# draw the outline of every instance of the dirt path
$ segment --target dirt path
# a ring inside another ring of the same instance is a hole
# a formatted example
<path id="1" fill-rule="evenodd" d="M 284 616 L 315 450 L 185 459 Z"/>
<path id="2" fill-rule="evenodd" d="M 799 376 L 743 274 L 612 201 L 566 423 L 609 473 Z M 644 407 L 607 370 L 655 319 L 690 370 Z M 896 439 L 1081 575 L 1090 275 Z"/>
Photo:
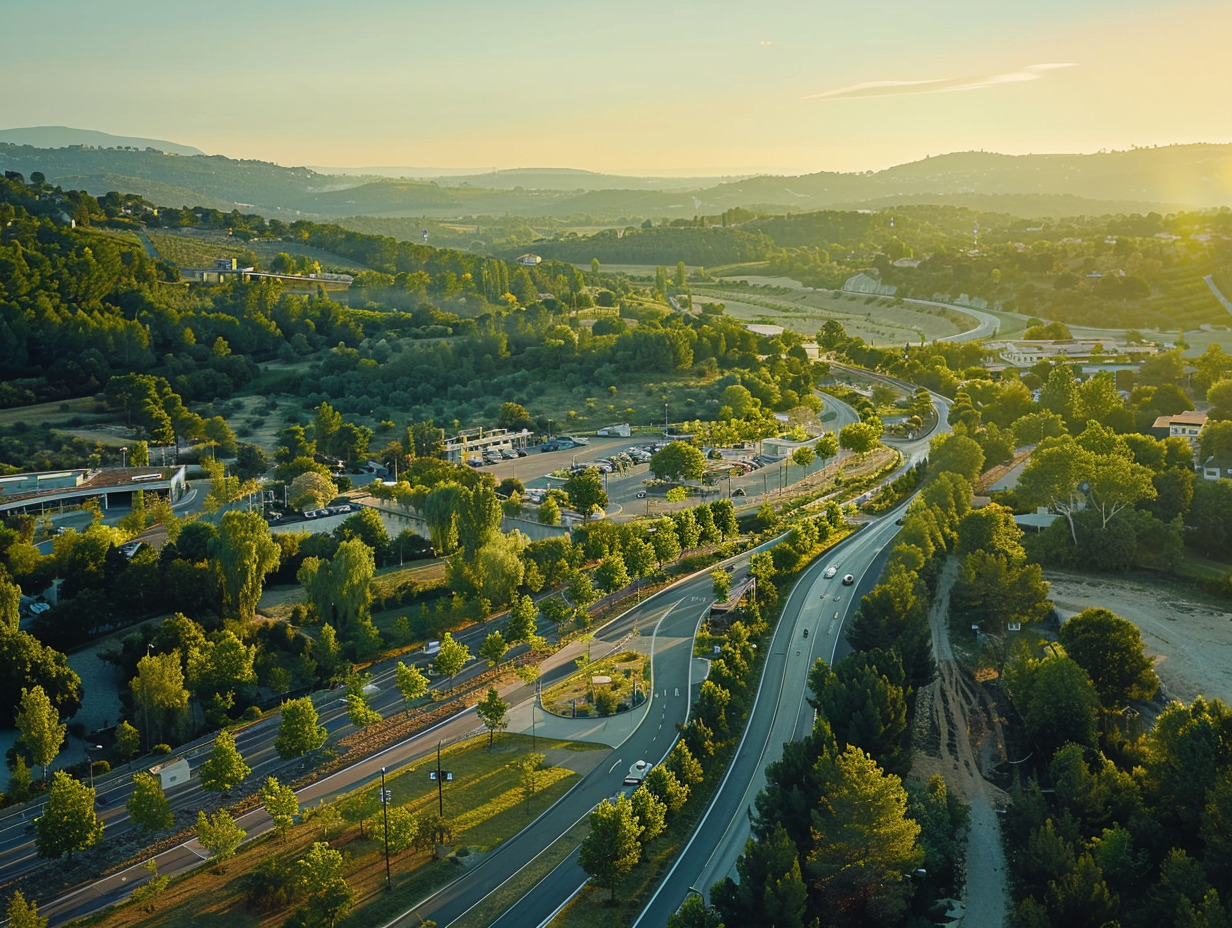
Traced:
<path id="1" fill-rule="evenodd" d="M 912 773 L 925 778 L 939 772 L 950 789 L 969 803 L 971 818 L 967 841 L 963 898 L 951 906 L 952 925 L 985 928 L 999 928 L 1006 922 L 1008 894 L 1007 872 L 996 808 L 1004 806 L 1009 798 L 984 778 L 981 771 L 1003 752 L 1004 741 L 994 707 L 955 661 L 948 635 L 948 599 L 956 571 L 953 560 L 946 565 L 929 617 L 938 669 L 937 681 L 920 691 L 917 703 L 917 753 Z"/>

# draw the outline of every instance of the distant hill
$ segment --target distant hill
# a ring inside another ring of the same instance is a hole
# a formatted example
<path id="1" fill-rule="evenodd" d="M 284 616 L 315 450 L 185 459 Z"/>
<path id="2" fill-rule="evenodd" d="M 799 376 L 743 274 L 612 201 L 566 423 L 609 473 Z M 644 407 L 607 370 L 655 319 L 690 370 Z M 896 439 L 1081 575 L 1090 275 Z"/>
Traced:
<path id="1" fill-rule="evenodd" d="M 5 143 L 0 135 L 0 167 L 27 175 L 40 170 L 49 181 L 68 187 L 78 185 L 99 196 L 113 189 L 139 192 L 164 205 L 205 205 L 273 215 L 331 219 L 350 216 L 451 218 L 469 216 L 545 217 L 591 224 L 633 224 L 646 218 L 687 219 L 740 207 L 772 213 L 794 213 L 836 208 L 881 208 L 916 203 L 940 203 L 1001 210 L 1028 217 L 1158 211 L 1232 206 L 1232 145 L 1197 144 L 1084 155 L 1004 155 L 982 152 L 951 153 L 870 173 L 823 172 L 797 176 L 759 176 L 719 181 L 703 178 L 636 178 L 554 168 L 533 168 L 417 180 L 321 173 L 310 169 L 213 155 L 177 156 L 143 148 L 43 148 Z"/>
<path id="2" fill-rule="evenodd" d="M 99 131 L 59 126 L 43 126 L 0 130 L 0 142 L 50 149 L 67 147 L 76 145 L 100 148 L 135 148 L 139 150 L 150 148 L 167 153 L 187 156 L 204 155 L 202 151 L 197 148 L 157 139 L 118 136 Z"/>

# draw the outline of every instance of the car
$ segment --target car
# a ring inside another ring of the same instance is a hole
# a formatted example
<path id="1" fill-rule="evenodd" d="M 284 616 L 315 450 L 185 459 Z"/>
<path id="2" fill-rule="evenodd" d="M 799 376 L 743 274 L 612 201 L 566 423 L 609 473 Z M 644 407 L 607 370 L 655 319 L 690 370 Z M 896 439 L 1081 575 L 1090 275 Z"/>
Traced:
<path id="1" fill-rule="evenodd" d="M 842 582 L 843 585 L 849 586 L 854 584 L 854 578 L 852 574 L 848 574 L 843 577 Z"/>
<path id="2" fill-rule="evenodd" d="M 836 565 L 830 565 L 826 570 L 823 575 L 824 578 L 827 579 L 833 578 L 837 573 L 838 569 Z"/>
<path id="3" fill-rule="evenodd" d="M 807 628 L 803 630 L 803 638 L 807 639 L 809 634 L 809 632 Z"/>
<path id="4" fill-rule="evenodd" d="M 643 490 L 637 491 L 636 496 L 637 499 L 643 499 L 647 497 L 647 492 Z"/>
<path id="5" fill-rule="evenodd" d="M 477 459 L 472 458 L 468 459 L 466 463 L 470 466 L 477 468 L 482 467 L 483 463 Z"/>
<path id="6" fill-rule="evenodd" d="M 746 497 L 746 490 L 742 487 L 736 487 L 731 493 L 731 497 Z"/>
<path id="7" fill-rule="evenodd" d="M 515 455 L 512 451 L 506 450 L 501 450 L 501 456 L 506 460 L 511 460 L 516 459 L 517 455 Z"/>
<path id="8" fill-rule="evenodd" d="M 515 454 L 516 457 L 524 457 L 528 455 L 528 451 L 518 448 L 520 449 L 516 449 Z"/>
<path id="9" fill-rule="evenodd" d="M 644 760 L 637 760 L 631 767 L 624 779 L 624 785 L 638 785 L 644 782 L 647 775 L 653 766 Z"/>
<path id="10" fill-rule="evenodd" d="M 905 521 L 904 517 L 900 517 L 895 520 L 895 524 L 899 526 L 904 525 Z"/>

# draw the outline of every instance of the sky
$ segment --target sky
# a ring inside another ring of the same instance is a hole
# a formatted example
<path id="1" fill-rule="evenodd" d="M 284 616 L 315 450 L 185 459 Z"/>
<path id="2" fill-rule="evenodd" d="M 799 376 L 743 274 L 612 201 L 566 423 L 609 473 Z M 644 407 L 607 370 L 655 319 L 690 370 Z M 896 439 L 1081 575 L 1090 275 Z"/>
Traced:
<path id="1" fill-rule="evenodd" d="M 727 0 L 595 2 L 591 0 L 381 0 L 213 1 L 207 5 L 144 0 L 4 0 L 5 51 L 0 64 L 0 128 L 59 125 L 174 141 L 217 154 L 295 165 L 465 168 L 570 167 L 610 173 L 689 176 L 874 170 L 950 151 L 1083 152 L 1178 143 L 1232 141 L 1226 91 L 1232 84 L 1232 4 L 1225 0 L 863 0 Z"/>

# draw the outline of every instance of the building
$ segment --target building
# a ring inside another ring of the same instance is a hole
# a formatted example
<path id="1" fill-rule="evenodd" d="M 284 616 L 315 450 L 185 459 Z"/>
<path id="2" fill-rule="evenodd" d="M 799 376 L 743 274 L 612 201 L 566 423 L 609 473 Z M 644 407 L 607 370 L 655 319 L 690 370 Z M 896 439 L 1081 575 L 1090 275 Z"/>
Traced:
<path id="1" fill-rule="evenodd" d="M 1232 479 L 1232 459 L 1221 459 L 1211 456 L 1196 468 L 1199 476 L 1206 480 Z"/>
<path id="2" fill-rule="evenodd" d="M 522 266 L 533 267 L 537 266 L 542 262 L 542 258 L 540 256 L 528 253 L 529 254 L 524 254 L 516 258 L 516 263 Z"/>
<path id="3" fill-rule="evenodd" d="M 455 436 L 444 438 L 443 449 L 443 458 L 452 463 L 459 464 L 471 461 L 482 462 L 485 454 L 493 454 L 500 455 L 504 452 L 515 453 L 520 450 L 525 450 L 532 440 L 532 433 L 526 429 L 516 432 L 506 429 L 485 429 L 481 428 L 461 430 Z"/>
<path id="4" fill-rule="evenodd" d="M 40 512 L 50 509 L 79 506 L 88 499 L 97 499 L 104 510 L 114 503 L 131 506 L 133 494 L 143 490 L 149 501 L 151 494 L 157 493 L 173 501 L 181 498 L 186 491 L 186 466 L 170 467 L 149 466 L 99 469 L 72 469 L 61 471 L 17 474 L 0 477 L 0 514 Z"/>
<path id="5" fill-rule="evenodd" d="M 1158 347 L 1150 344 L 1134 344 L 1112 340 L 1046 339 L 1017 339 L 1009 341 L 989 343 L 989 350 L 1009 364 L 1016 367 L 1030 367 L 1042 361 L 1058 360 L 1076 362 L 1088 361 L 1095 357 L 1115 357 L 1121 360 L 1138 360 L 1158 354 Z"/>
<path id="6" fill-rule="evenodd" d="M 1162 439 L 1168 437 L 1185 437 L 1193 447 L 1198 444 L 1198 437 L 1207 420 L 1207 413 L 1198 411 L 1190 410 L 1175 415 L 1158 417 L 1153 423 L 1151 432 L 1154 437 Z"/>
<path id="7" fill-rule="evenodd" d="M 602 437 L 607 436 L 613 436 L 626 438 L 631 437 L 631 426 L 627 423 L 621 423 L 621 424 L 609 426 L 596 430 L 596 436 Z"/>
<path id="8" fill-rule="evenodd" d="M 237 277 L 244 279 L 255 272 L 255 268 L 251 266 L 245 267 L 240 266 L 238 260 L 234 258 L 222 258 L 215 260 L 211 268 L 191 269 L 181 269 L 181 275 L 184 280 L 209 284 L 218 284 Z"/>

